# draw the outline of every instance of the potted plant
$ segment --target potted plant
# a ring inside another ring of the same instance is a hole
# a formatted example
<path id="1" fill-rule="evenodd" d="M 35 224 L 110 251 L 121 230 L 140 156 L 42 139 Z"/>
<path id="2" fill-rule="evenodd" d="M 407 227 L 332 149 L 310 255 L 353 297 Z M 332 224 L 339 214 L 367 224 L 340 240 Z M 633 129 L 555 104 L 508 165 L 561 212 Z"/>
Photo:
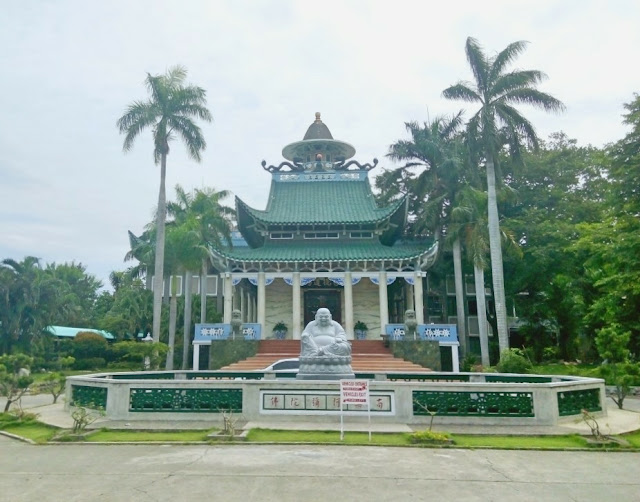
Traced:
<path id="1" fill-rule="evenodd" d="M 361 321 L 357 321 L 354 326 L 355 335 L 358 340 L 366 339 L 368 330 L 368 326 L 363 322 Z"/>
<path id="2" fill-rule="evenodd" d="M 274 325 L 273 332 L 275 336 L 276 339 L 285 339 L 288 329 L 287 325 L 284 322 L 280 321 Z"/>

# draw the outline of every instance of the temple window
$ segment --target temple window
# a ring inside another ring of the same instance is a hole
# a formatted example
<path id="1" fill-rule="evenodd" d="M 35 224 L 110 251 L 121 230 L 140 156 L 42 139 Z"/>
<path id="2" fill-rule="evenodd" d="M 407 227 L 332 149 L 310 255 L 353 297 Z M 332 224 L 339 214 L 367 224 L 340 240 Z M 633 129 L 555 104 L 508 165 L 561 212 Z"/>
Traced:
<path id="1" fill-rule="evenodd" d="M 293 233 L 289 232 L 271 232 L 270 234 L 270 238 L 273 239 L 293 239 Z"/>
<path id="2" fill-rule="evenodd" d="M 360 239 L 371 238 L 373 237 L 373 233 L 369 231 L 359 231 L 355 232 L 350 232 L 350 237 Z"/>
<path id="3" fill-rule="evenodd" d="M 338 232 L 306 232 L 308 233 L 304 233 L 304 239 L 337 239 L 340 237 L 339 236 Z"/>

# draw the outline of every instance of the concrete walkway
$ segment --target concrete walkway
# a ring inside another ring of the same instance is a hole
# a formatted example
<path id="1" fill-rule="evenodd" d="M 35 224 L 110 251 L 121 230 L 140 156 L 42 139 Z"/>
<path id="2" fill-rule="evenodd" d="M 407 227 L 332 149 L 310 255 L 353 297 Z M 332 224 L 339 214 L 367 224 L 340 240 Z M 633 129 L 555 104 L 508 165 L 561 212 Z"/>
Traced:
<path id="1" fill-rule="evenodd" d="M 573 434 L 590 435 L 591 431 L 584 421 L 573 417 L 562 421 L 558 426 L 476 426 L 441 424 L 434 424 L 433 430 L 462 434 L 531 435 L 556 435 Z M 598 418 L 601 433 L 608 435 L 616 435 L 640 429 L 640 397 L 627 397 L 624 402 L 624 409 L 620 411 L 610 398 L 607 399 L 607 417 Z M 114 421 L 101 417 L 87 428 L 92 429 L 103 428 L 118 429 L 154 430 L 188 429 L 204 430 L 222 426 L 221 421 L 204 420 L 200 421 Z M 40 421 L 61 428 L 72 428 L 73 421 L 69 413 L 64 410 L 64 396 L 60 396 L 57 404 L 52 404 L 52 397 L 47 394 L 24 396 L 21 403 L 24 410 L 37 414 Z M 240 417 L 237 426 L 246 430 L 253 428 L 262 428 L 300 430 L 340 430 L 339 418 L 328 418 L 326 423 L 313 423 L 301 421 L 288 423 L 263 421 L 255 422 L 242 422 Z M 424 426 L 410 426 L 406 424 L 386 424 L 378 423 L 373 419 L 371 425 L 372 432 L 409 432 L 426 428 Z M 369 425 L 365 422 L 352 422 L 347 415 L 344 419 L 344 430 L 349 431 L 369 431 Z M 7 399 L 0 398 L 0 409 L 4 408 Z"/>

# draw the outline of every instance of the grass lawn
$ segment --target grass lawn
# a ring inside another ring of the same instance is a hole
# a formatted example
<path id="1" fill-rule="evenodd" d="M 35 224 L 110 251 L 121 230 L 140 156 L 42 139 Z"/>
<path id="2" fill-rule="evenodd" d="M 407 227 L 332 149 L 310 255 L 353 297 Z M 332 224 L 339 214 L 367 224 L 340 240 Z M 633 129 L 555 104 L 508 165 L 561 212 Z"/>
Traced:
<path id="1" fill-rule="evenodd" d="M 49 441 L 60 429 L 37 422 L 31 422 L 29 423 L 13 423 L 2 427 L 2 430 L 34 441 L 39 444 L 43 444 Z"/>
<path id="2" fill-rule="evenodd" d="M 627 440 L 632 446 L 636 448 L 640 448 L 640 430 L 634 432 L 626 434 L 619 436 L 623 439 Z"/>
<path id="3" fill-rule="evenodd" d="M 86 439 L 87 442 L 123 442 L 142 441 L 184 442 L 199 441 L 206 441 L 210 439 L 206 436 L 213 431 L 192 430 L 186 431 L 143 431 L 127 430 L 123 431 L 115 430 L 101 430 L 90 435 Z"/>
<path id="4" fill-rule="evenodd" d="M 358 444 L 369 444 L 368 432 L 350 432 L 346 431 L 344 434 L 344 441 L 340 440 L 340 431 L 297 431 L 262 429 L 256 428 L 249 431 L 247 438 L 248 442 L 300 443 L 307 443 L 324 444 L 329 443 Z M 378 434 L 372 433 L 372 440 L 370 444 L 396 446 L 410 445 L 409 434 Z"/>
<path id="5" fill-rule="evenodd" d="M 485 447 L 497 449 L 551 449 L 584 448 L 588 446 L 586 440 L 578 435 L 550 436 L 488 436 L 466 435 L 451 435 L 454 441 L 456 446 L 469 448 L 480 447 Z"/>

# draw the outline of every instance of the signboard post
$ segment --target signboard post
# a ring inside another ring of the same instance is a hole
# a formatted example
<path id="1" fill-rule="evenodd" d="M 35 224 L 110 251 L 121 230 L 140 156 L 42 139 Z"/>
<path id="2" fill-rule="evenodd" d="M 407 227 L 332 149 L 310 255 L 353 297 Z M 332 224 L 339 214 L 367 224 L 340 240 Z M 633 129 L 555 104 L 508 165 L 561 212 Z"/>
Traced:
<path id="1" fill-rule="evenodd" d="M 367 410 L 369 427 L 369 442 L 371 442 L 371 420 L 369 396 L 369 380 L 340 380 L 340 404 L 341 432 L 340 437 L 341 441 L 344 440 L 344 410 L 343 406 L 351 404 L 361 405 L 365 405 Z"/>

